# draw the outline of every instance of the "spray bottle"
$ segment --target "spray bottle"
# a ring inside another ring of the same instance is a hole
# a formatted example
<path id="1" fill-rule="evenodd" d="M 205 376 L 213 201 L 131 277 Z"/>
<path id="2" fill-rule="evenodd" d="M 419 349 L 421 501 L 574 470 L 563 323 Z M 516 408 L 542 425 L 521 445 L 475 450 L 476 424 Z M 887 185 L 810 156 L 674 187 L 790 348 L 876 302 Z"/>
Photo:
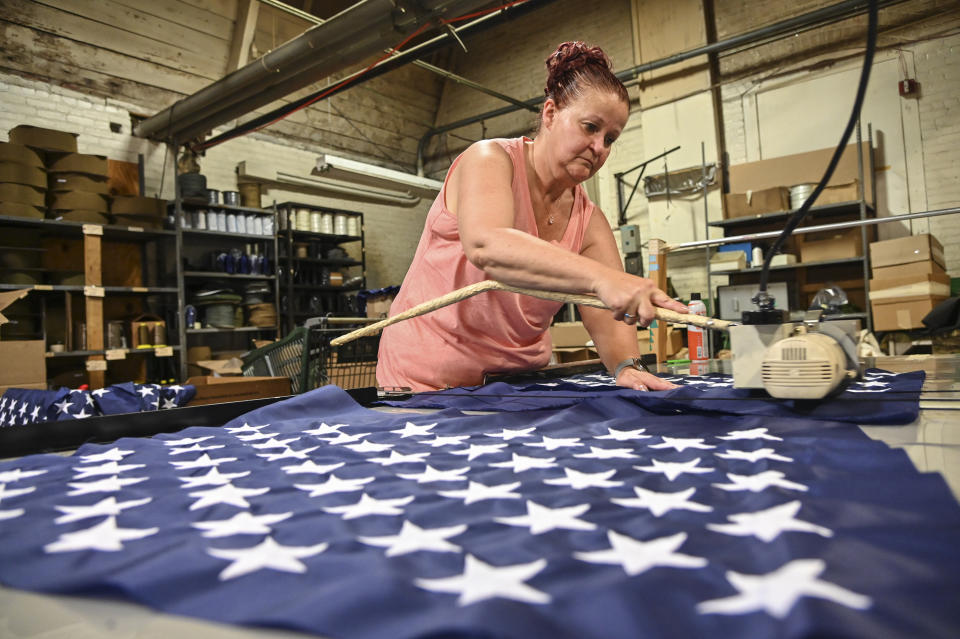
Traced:
<path id="1" fill-rule="evenodd" d="M 689 360 L 694 361 L 708 360 L 709 356 L 704 338 L 704 329 L 693 325 L 687 327 Z M 690 314 L 706 316 L 706 307 L 702 301 L 700 293 L 692 293 L 688 306 Z"/>

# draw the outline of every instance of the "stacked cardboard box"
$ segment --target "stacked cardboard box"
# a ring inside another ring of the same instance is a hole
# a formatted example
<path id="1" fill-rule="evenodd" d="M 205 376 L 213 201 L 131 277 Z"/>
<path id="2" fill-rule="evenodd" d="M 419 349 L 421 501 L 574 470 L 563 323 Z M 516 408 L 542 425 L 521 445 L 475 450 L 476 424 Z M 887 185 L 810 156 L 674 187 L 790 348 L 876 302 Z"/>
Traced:
<path id="1" fill-rule="evenodd" d="M 49 217 L 71 221 L 105 224 L 110 222 L 108 214 L 107 158 L 103 156 L 74 153 L 47 152 L 47 166 L 49 174 Z"/>
<path id="2" fill-rule="evenodd" d="M 950 294 L 950 280 L 945 271 L 943 247 L 932 235 L 923 234 L 872 243 L 870 249 L 872 272 L 870 299 L 872 308 L 874 329 L 878 331 L 903 330 L 922 328 L 922 318 Z"/>
<path id="3" fill-rule="evenodd" d="M 162 228 L 164 222 L 166 210 L 166 204 L 164 200 L 153 198 L 134 196 L 115 196 L 112 201 L 111 212 L 116 223 L 121 225 L 148 228 Z"/>
<path id="4" fill-rule="evenodd" d="M 34 218 L 43 218 L 47 177 L 41 156 L 29 147 L 20 144 L 0 142 L 0 215 Z"/>
<path id="5" fill-rule="evenodd" d="M 44 340 L 5 340 L 0 342 L 0 360 L 14 364 L 0 367 L 0 396 L 8 388 L 14 387 L 41 390 L 46 390 L 47 384 Z M 0 311 L 2 311 L 15 302 L 28 294 L 27 290 L 15 290 L 17 291 L 0 292 Z M 0 326 L 8 320 L 0 313 Z"/>

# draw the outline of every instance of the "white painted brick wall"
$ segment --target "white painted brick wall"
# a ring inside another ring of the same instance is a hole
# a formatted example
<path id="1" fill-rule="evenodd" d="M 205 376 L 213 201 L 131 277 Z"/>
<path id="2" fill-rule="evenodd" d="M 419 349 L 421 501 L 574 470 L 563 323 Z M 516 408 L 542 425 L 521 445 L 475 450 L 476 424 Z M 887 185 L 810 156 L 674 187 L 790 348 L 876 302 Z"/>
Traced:
<path id="1" fill-rule="evenodd" d="M 78 150 L 82 153 L 105 155 L 114 160 L 137 162 L 138 154 L 144 154 L 146 194 L 170 199 L 174 196 L 173 162 L 165 146 L 132 136 L 129 112 L 150 112 L 149 108 L 95 98 L 63 88 L 8 75 L 0 75 L 0 140 L 7 141 L 9 128 L 24 124 L 79 133 Z M 273 202 L 292 201 L 364 212 L 368 286 L 376 288 L 400 283 L 412 259 L 430 202 L 424 201 L 412 208 L 378 205 L 290 192 L 268 191 L 262 201 L 267 207 Z M 214 147 L 201 159 L 202 173 L 207 176 L 209 189 L 236 190 L 235 166 L 242 159 L 269 160 L 278 170 L 308 176 L 317 156 L 325 149 L 294 148 L 290 143 L 279 142 L 265 134 L 254 134 Z M 359 257 L 359 243 L 345 246 L 355 257 Z M 121 133 L 112 133 L 110 123 L 122 125 Z"/>

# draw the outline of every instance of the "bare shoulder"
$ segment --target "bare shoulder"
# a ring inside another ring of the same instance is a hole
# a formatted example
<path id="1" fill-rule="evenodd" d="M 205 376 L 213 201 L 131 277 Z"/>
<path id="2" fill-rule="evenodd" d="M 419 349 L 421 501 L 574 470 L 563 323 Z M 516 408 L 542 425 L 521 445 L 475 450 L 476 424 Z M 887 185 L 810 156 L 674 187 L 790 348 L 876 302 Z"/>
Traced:
<path id="1" fill-rule="evenodd" d="M 447 203 L 450 210 L 456 212 L 457 202 L 461 194 L 467 192 L 473 193 L 489 191 L 491 185 L 502 184 L 508 189 L 513 179 L 513 165 L 509 154 L 497 143 L 491 140 L 482 140 L 472 144 L 461 156 L 458 163 L 454 168 L 448 180 L 448 194 Z"/>
<path id="2" fill-rule="evenodd" d="M 512 167 L 512 163 L 509 155 L 505 149 L 499 144 L 492 140 L 481 140 L 472 144 L 462 155 L 461 163 L 467 163 L 472 166 L 481 165 L 488 165 L 499 168 L 508 167 Z"/>

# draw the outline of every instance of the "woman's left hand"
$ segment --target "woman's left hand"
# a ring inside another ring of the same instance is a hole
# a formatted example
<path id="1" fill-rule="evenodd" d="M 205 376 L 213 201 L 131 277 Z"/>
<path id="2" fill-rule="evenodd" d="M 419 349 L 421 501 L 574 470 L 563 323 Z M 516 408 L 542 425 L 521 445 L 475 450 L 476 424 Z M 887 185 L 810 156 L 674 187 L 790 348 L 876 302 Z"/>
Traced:
<path id="1" fill-rule="evenodd" d="M 616 381 L 617 385 L 622 387 L 645 391 L 650 390 L 658 391 L 663 390 L 669 390 L 678 386 L 647 372 L 637 370 L 636 368 L 624 368 L 621 372 Z"/>

